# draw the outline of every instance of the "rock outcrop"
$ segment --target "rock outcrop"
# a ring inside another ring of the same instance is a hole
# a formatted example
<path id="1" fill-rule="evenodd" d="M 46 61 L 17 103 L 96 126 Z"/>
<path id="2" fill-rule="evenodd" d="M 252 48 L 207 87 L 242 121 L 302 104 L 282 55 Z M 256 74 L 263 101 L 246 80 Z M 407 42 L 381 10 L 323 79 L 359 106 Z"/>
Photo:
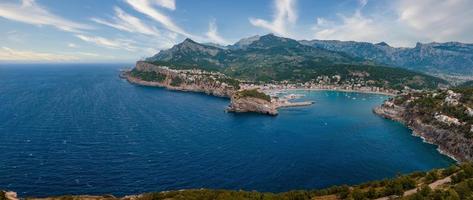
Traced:
<path id="1" fill-rule="evenodd" d="M 12 191 L 0 191 L 0 199 L 11 200 L 19 200 L 18 196 L 17 198 L 17 193 Z"/>
<path id="2" fill-rule="evenodd" d="M 376 107 L 373 111 L 377 114 L 385 118 L 397 121 L 404 124 L 412 130 L 414 135 L 423 138 L 426 142 L 437 145 L 440 152 L 454 158 L 460 162 L 473 160 L 473 141 L 464 137 L 464 136 L 451 130 L 443 129 L 432 124 L 425 123 L 413 112 L 402 106 L 396 105 L 389 101 L 386 101 L 383 105 Z"/>
<path id="3" fill-rule="evenodd" d="M 278 113 L 277 108 L 274 103 L 271 102 L 266 100 L 254 97 L 240 97 L 236 95 L 235 95 L 231 97 L 231 102 L 227 110 L 227 111 L 232 112 L 242 113 L 243 112 L 253 112 L 270 115 L 274 116 L 279 114 Z"/>

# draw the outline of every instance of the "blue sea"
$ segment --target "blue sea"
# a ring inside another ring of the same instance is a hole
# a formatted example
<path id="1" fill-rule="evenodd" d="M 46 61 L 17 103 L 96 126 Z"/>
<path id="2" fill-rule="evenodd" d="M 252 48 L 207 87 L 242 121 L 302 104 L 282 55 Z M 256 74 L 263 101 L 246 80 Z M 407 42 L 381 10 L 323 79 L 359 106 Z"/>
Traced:
<path id="1" fill-rule="evenodd" d="M 387 96 L 372 94 L 349 93 L 329 91 L 298 91 L 306 96 L 302 99 L 316 101 L 313 106 L 281 109 L 279 116 L 275 117 L 253 114 L 233 114 L 224 112 L 230 100 L 200 94 L 170 91 L 164 89 L 132 85 L 118 77 L 119 69 L 131 65 L 115 64 L 0 64 L 0 188 L 16 191 L 22 196 L 44 196 L 70 194 L 113 194 L 118 196 L 145 192 L 196 188 L 237 189 L 278 192 L 296 189 L 312 189 L 344 184 L 353 184 L 396 176 L 397 174 L 448 166 L 453 163 L 451 159 L 438 153 L 435 146 L 423 143 L 421 139 L 413 136 L 411 131 L 399 123 L 384 119 L 372 113 L 372 108 L 382 103 Z"/>

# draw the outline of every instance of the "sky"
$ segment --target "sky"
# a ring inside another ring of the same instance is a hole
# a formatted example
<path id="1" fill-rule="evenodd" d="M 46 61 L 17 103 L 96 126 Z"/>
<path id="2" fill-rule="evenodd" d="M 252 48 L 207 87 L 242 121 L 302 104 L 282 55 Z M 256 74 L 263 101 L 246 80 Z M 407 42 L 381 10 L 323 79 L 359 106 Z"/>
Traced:
<path id="1" fill-rule="evenodd" d="M 469 43 L 473 43 L 473 0 L 467 0 L 244 0 L 65 0 L 0 0 L 0 62 L 131 62 L 154 55 L 160 50 L 169 48 L 187 38 L 200 42 L 211 42 L 225 45 L 234 43 L 242 38 L 270 33 L 299 40 L 306 39 L 360 41 L 377 43 L 383 41 L 395 47 L 411 47 L 418 43 L 455 41 Z"/>

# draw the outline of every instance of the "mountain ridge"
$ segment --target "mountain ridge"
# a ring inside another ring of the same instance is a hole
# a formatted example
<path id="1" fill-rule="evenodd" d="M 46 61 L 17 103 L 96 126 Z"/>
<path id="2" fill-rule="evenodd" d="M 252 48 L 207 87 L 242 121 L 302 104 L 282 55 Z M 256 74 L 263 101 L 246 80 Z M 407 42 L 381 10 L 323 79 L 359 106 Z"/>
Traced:
<path id="1" fill-rule="evenodd" d="M 279 37 L 272 34 L 268 34 L 263 36 L 257 35 L 244 38 L 233 44 L 225 46 L 210 43 L 205 46 L 210 46 L 224 51 L 247 50 L 248 48 L 255 47 L 266 40 L 278 38 L 280 43 L 286 42 L 288 45 L 297 46 L 296 42 L 301 45 L 310 46 L 316 48 L 344 54 L 344 55 L 353 59 L 363 60 L 367 62 L 383 65 L 404 68 L 442 77 L 445 75 L 452 76 L 468 77 L 473 76 L 473 44 L 457 42 L 453 41 L 449 42 L 437 42 L 423 43 L 417 42 L 414 47 L 394 47 L 385 42 L 374 43 L 353 41 L 327 40 L 296 40 L 288 38 Z M 271 44 L 266 41 L 266 46 Z"/>

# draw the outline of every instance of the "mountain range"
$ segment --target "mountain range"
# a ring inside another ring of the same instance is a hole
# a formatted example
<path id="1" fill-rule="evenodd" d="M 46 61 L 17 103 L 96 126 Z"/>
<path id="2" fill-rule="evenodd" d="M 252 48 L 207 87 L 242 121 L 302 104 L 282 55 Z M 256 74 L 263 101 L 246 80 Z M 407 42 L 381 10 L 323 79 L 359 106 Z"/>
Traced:
<path id="1" fill-rule="evenodd" d="M 166 66 L 176 69 L 200 69 L 208 71 L 217 71 L 242 81 L 261 82 L 285 81 L 301 83 L 315 80 L 324 77 L 340 76 L 342 81 L 348 82 L 363 79 L 370 82 L 374 86 L 397 88 L 407 86 L 415 88 L 434 88 L 441 84 L 447 84 L 444 80 L 417 72 L 401 68 L 390 67 L 379 64 L 373 60 L 351 55 L 346 52 L 333 50 L 304 42 L 298 41 L 288 38 L 279 37 L 271 34 L 259 36 L 243 39 L 234 44 L 223 47 L 217 45 L 203 44 L 187 39 L 169 49 L 162 51 L 144 61 L 154 64 Z"/>
<path id="2" fill-rule="evenodd" d="M 261 36 L 254 36 L 242 39 L 234 44 L 225 46 L 210 43 L 206 44 L 199 44 L 189 39 L 178 45 L 168 50 L 163 51 L 147 60 L 152 60 L 169 61 L 173 63 L 188 64 L 192 63 L 206 66 L 210 68 L 216 68 L 223 67 L 226 62 L 237 62 L 243 64 L 253 64 L 257 63 L 270 64 L 284 64 L 284 61 L 301 63 L 305 62 L 321 64 L 350 63 L 374 64 L 404 68 L 438 76 L 448 75 L 451 76 L 473 76 L 473 44 L 468 44 L 456 42 L 438 43 L 418 43 L 414 48 L 393 47 L 384 42 L 374 44 L 366 42 L 345 41 L 331 40 L 302 40 L 298 41 L 287 38 L 278 37 L 271 34 Z M 257 53 L 266 56 L 256 57 L 251 53 L 244 57 L 252 63 L 244 63 L 243 60 L 237 58 L 237 54 L 244 52 Z M 173 57 L 177 52 L 186 48 L 190 48 L 185 50 L 188 54 Z M 304 54 L 305 60 L 295 54 Z M 198 59 L 192 55 L 199 55 Z M 314 48 L 308 48 L 304 46 L 309 46 Z M 260 60 L 256 63 L 254 59 Z M 258 62 L 263 60 L 267 62 Z"/>
<path id="3" fill-rule="evenodd" d="M 304 40 L 299 43 L 329 50 L 343 52 L 355 57 L 366 59 L 383 65 L 400 67 L 436 75 L 440 75 L 444 74 L 451 75 L 465 75 L 469 76 L 473 75 L 473 44 L 466 44 L 457 42 L 437 43 L 426 43 L 428 44 L 417 43 L 415 47 L 411 48 L 400 48 L 392 47 L 384 42 L 375 44 L 364 42 L 343 41 L 329 40 L 314 40 L 308 41 Z"/>

